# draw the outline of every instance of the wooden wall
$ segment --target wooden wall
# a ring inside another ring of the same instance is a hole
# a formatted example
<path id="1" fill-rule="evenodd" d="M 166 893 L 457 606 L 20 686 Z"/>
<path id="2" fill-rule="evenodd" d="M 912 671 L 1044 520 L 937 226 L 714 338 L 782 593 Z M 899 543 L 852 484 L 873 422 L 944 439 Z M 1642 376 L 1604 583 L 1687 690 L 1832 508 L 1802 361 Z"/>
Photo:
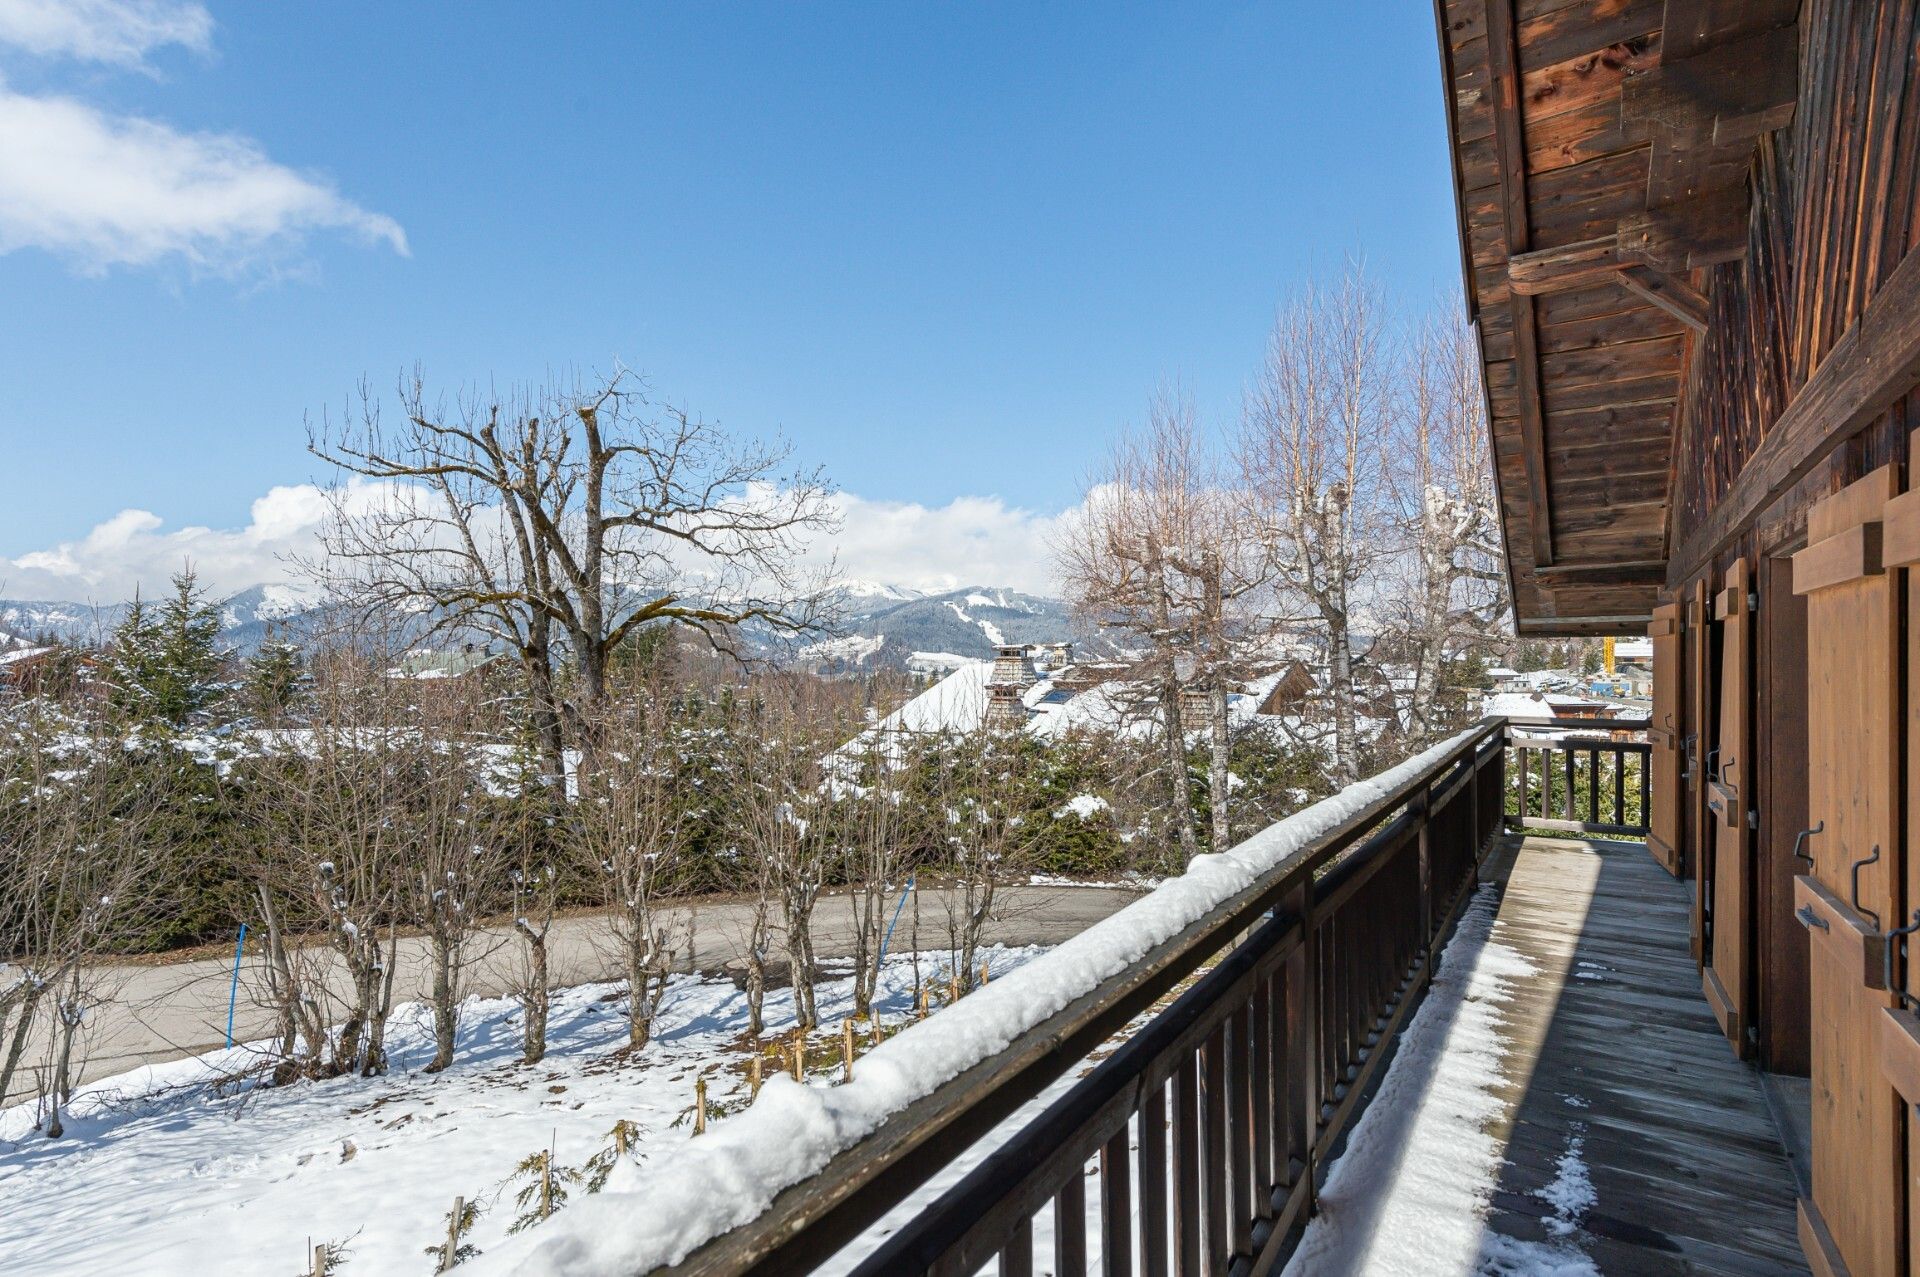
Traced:
<path id="1" fill-rule="evenodd" d="M 1754 165 L 1748 254 L 1743 260 L 1710 268 L 1711 323 L 1692 357 L 1677 423 L 1669 543 L 1676 546 L 1708 516 L 1791 399 L 1920 236 L 1920 3 L 1869 5 L 1846 0 L 1806 0 L 1801 19 L 1800 101 L 1792 124 L 1763 141 Z M 1807 505 L 1887 461 L 1907 459 L 1909 430 L 1920 423 L 1920 391 L 1887 412 L 1761 515 L 1721 562 L 1743 553 L 1777 551 L 1802 535 Z"/>

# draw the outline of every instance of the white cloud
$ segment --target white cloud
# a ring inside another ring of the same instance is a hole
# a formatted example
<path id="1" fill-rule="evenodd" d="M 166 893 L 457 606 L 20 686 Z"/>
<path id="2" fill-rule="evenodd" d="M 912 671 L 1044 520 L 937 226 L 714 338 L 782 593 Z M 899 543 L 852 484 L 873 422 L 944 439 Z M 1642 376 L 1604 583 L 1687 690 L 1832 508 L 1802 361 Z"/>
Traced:
<path id="1" fill-rule="evenodd" d="M 821 558 L 836 552 L 839 569 L 844 577 L 925 590 L 946 590 L 972 585 L 1002 586 L 1047 595 L 1056 591 L 1048 540 L 1060 516 L 1010 507 L 996 497 L 962 496 L 940 506 L 864 498 L 844 493 L 835 498 L 844 525 L 837 536 L 815 548 Z"/>
<path id="2" fill-rule="evenodd" d="M 226 594 L 258 584 L 287 582 L 297 575 L 290 558 L 315 552 L 329 511 L 324 493 L 312 484 L 277 486 L 253 502 L 246 526 L 230 529 L 187 527 L 169 530 L 160 515 L 142 509 L 123 510 L 75 540 L 0 560 L 0 596 L 107 604 L 164 590 L 168 577 L 189 559 L 212 593 Z M 934 591 L 969 585 L 1003 586 L 1043 594 L 1054 590 L 1047 538 L 1059 517 L 1010 507 L 995 497 L 961 497 L 939 507 L 842 495 L 835 499 L 844 521 L 840 534 L 813 547 L 818 562 L 834 554 L 843 577 Z M 356 486 L 359 501 L 369 505 L 383 498 L 384 487 L 364 482 Z"/>
<path id="3" fill-rule="evenodd" d="M 175 0 L 0 0 L 0 42 L 41 57 L 65 57 L 132 68 L 145 68 L 145 56 L 152 50 L 172 44 L 203 53 L 210 50 L 213 20 L 203 5 Z"/>
<path id="4" fill-rule="evenodd" d="M 406 235 L 396 220 L 347 200 L 328 180 L 277 163 L 253 140 L 240 134 L 183 131 L 153 119 L 109 113 L 75 97 L 17 92 L 0 81 L 0 254 L 34 246 L 62 257 L 87 274 L 182 259 L 196 272 L 228 276 L 293 259 L 310 233 L 337 230 L 407 255 Z M 0 43 L 43 58 L 62 58 L 148 71 L 147 54 L 169 44 L 209 53 L 213 20 L 202 4 L 170 0 L 0 0 Z"/>
<path id="5" fill-rule="evenodd" d="M 233 135 L 182 132 L 138 117 L 111 116 L 72 98 L 27 96 L 0 87 L 0 254 L 31 246 L 54 252 L 92 273 L 119 265 L 144 266 L 177 256 L 198 269 L 226 275 L 288 251 L 314 230 L 343 230 L 407 253 L 406 235 L 394 219 L 358 207 L 324 181 L 273 162 L 252 140 Z"/>
<path id="6" fill-rule="evenodd" d="M 236 530 L 187 527 L 167 531 L 163 518 L 146 510 L 124 510 L 94 527 L 85 537 L 8 559 L 0 556 L 0 593 L 16 598 L 102 603 L 124 601 L 137 591 L 150 595 L 164 590 L 169 576 L 189 561 L 212 592 L 223 595 L 257 584 L 286 582 L 296 576 L 288 556 L 314 550 L 327 512 L 324 496 L 318 488 L 305 484 L 275 487 L 252 503 L 249 524 Z"/>

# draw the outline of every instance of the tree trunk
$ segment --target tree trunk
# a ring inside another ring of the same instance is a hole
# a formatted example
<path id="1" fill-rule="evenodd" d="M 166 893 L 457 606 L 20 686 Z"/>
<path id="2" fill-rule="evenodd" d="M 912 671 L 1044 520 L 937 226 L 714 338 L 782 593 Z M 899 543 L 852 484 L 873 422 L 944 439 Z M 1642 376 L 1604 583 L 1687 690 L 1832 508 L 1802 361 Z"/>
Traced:
<path id="1" fill-rule="evenodd" d="M 561 713 L 551 666 L 551 658 L 541 643 L 523 657 L 523 666 L 529 687 L 531 718 L 543 772 L 558 802 L 564 804 L 566 797 L 565 749 Z"/>
<path id="2" fill-rule="evenodd" d="M 817 1022 L 814 988 L 814 960 L 811 933 L 812 900 L 809 889 L 798 898 L 790 898 L 787 914 L 786 937 L 796 1018 L 799 1027 L 809 1029 L 815 1027 Z"/>
<path id="3" fill-rule="evenodd" d="M 11 1083 L 23 1055 L 29 1031 L 39 1003 L 44 993 L 44 985 L 29 984 L 20 1002 L 19 1018 L 14 1027 L 4 1063 L 0 1065 L 0 1104 L 4 1102 L 11 1093 Z"/>
<path id="4" fill-rule="evenodd" d="M 1354 671 L 1348 622 L 1344 610 L 1335 610 L 1328 618 L 1329 667 L 1335 731 L 1334 779 L 1342 789 L 1358 780 L 1357 735 Z"/>
<path id="5" fill-rule="evenodd" d="M 1211 849 L 1215 852 L 1226 851 L 1231 844 L 1230 807 L 1231 774 L 1230 767 L 1230 727 L 1228 695 L 1224 679 L 1216 674 L 1208 688 L 1211 744 L 1211 755 L 1209 780 L 1211 819 Z"/>
<path id="6" fill-rule="evenodd" d="M 454 960 L 453 945 L 446 935 L 436 933 L 431 937 L 432 977 L 430 1003 L 432 1010 L 436 1054 L 424 1070 L 429 1073 L 441 1072 L 453 1063 L 457 1028 L 457 997 L 453 972 Z"/>
<path id="7" fill-rule="evenodd" d="M 1180 699 L 1181 689 L 1177 678 L 1170 673 L 1162 681 L 1160 699 L 1169 781 L 1169 793 L 1183 864 L 1199 853 L 1193 810 L 1193 798 L 1186 751 L 1186 735 Z"/>
<path id="8" fill-rule="evenodd" d="M 384 1047 L 384 1034 L 392 1003 L 392 992 L 397 960 L 397 935 L 395 927 L 390 924 L 388 945 L 384 962 L 378 972 L 377 992 L 370 1011 L 368 1040 L 362 1071 L 363 1076 L 372 1076 L 384 1073 L 388 1067 Z M 377 939 L 374 943 L 375 955 L 381 953 Z"/>
<path id="9" fill-rule="evenodd" d="M 544 1056 L 546 1049 L 546 1033 L 550 1004 L 548 947 L 544 930 L 538 931 L 523 923 L 518 926 L 526 941 L 528 952 L 528 972 L 522 992 L 522 1003 L 524 1016 L 522 1060 L 527 1064 L 538 1063 Z"/>
<path id="10" fill-rule="evenodd" d="M 68 997 L 55 1000 L 59 1023 L 55 1068 L 50 1094 L 50 1115 L 46 1135 L 50 1140 L 64 1136 L 62 1108 L 71 1098 L 71 1057 L 74 1038 L 81 1021 L 80 982 L 80 969 L 77 963 L 73 969 Z"/>

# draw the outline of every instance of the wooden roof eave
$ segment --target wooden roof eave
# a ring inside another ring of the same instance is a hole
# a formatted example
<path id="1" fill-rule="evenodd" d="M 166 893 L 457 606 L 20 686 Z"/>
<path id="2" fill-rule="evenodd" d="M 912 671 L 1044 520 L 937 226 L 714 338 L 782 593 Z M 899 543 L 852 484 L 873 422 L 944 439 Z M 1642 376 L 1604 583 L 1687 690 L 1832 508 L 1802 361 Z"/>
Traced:
<path id="1" fill-rule="evenodd" d="M 1459 147 L 1450 140 L 1459 133 L 1455 87 L 1457 77 L 1446 0 L 1434 0 L 1436 31 L 1441 59 L 1443 101 L 1449 125 L 1449 155 L 1467 320 L 1472 327 L 1483 371 L 1486 365 L 1485 339 L 1480 319 L 1480 301 L 1473 267 L 1464 179 Z M 1520 614 L 1515 583 L 1516 572 L 1504 514 L 1506 493 L 1498 464 L 1492 464 L 1497 509 L 1503 512 L 1494 521 L 1498 529 L 1502 557 L 1506 565 L 1504 580 L 1509 611 L 1517 619 Z M 1488 434 L 1487 445 L 1490 464 L 1494 456 L 1492 389 L 1483 373 L 1480 385 Z"/>

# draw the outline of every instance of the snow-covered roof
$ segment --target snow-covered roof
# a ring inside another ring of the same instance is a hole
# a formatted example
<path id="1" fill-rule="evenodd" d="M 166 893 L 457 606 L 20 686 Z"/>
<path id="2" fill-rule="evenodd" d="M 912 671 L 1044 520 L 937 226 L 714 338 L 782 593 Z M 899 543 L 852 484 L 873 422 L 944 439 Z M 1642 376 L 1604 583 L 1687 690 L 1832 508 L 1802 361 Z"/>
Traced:
<path id="1" fill-rule="evenodd" d="M 57 650 L 52 646 L 32 646 L 0 652 L 0 667 L 28 660 L 51 653 Z"/>
<path id="2" fill-rule="evenodd" d="M 1617 641 L 1614 648 L 1615 659 L 1638 660 L 1650 660 L 1652 656 L 1652 641 L 1646 638 L 1637 638 Z"/>
<path id="3" fill-rule="evenodd" d="M 477 648 L 471 649 L 457 648 L 444 650 L 419 650 L 409 653 L 395 666 L 387 670 L 387 677 L 396 679 L 427 680 L 460 677 L 496 659 L 498 654 Z"/>
<path id="4" fill-rule="evenodd" d="M 1526 693 L 1512 692 L 1491 693 L 1483 698 L 1483 713 L 1487 715 L 1527 718 L 1550 717 L 1574 711 L 1607 709 L 1610 702 L 1559 693 L 1543 692 Z"/>

